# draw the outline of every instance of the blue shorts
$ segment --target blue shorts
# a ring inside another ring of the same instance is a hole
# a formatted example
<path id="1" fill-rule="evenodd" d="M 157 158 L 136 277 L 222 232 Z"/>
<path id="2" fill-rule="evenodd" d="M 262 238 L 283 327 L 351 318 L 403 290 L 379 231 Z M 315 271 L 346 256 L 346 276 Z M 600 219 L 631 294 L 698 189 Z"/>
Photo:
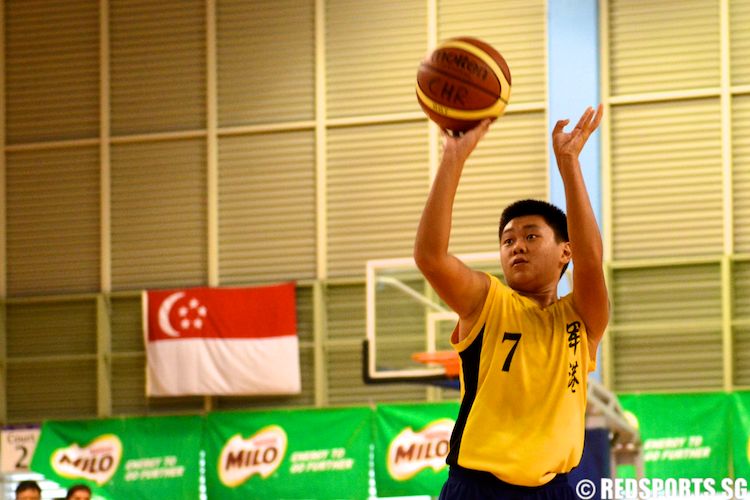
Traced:
<path id="1" fill-rule="evenodd" d="M 529 487 L 514 485 L 500 480 L 490 473 L 472 470 L 457 466 L 450 466 L 449 476 L 440 493 L 439 500 L 574 500 L 578 499 L 568 482 L 567 474 L 559 474 L 551 481 L 544 485 L 536 487 Z"/>

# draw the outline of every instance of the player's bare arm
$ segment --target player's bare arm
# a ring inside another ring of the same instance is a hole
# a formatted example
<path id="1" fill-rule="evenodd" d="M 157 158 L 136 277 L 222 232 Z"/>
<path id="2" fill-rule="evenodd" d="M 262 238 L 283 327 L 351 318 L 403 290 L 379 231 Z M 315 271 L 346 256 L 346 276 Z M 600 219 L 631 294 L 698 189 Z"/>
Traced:
<path id="1" fill-rule="evenodd" d="M 415 241 L 414 256 L 417 266 L 438 294 L 461 318 L 462 328 L 466 325 L 470 326 L 477 319 L 489 289 L 489 278 L 484 274 L 471 269 L 448 251 L 452 220 L 453 204 L 464 165 L 469 156 L 489 128 L 490 121 L 486 120 L 460 137 L 453 137 L 444 133 L 443 156 L 420 220 Z"/>
<path id="2" fill-rule="evenodd" d="M 601 121 L 603 110 L 600 104 L 596 110 L 590 107 L 585 111 L 572 131 L 568 133 L 563 131 L 569 120 L 558 121 L 552 133 L 553 147 L 558 167 L 564 184 L 568 222 L 568 228 L 573 259 L 573 303 L 587 327 L 591 358 L 595 359 L 597 347 L 604 333 L 609 317 L 609 300 L 602 266 L 603 254 L 602 240 L 590 202 L 579 163 L 579 155 L 591 134 L 595 131 Z"/>

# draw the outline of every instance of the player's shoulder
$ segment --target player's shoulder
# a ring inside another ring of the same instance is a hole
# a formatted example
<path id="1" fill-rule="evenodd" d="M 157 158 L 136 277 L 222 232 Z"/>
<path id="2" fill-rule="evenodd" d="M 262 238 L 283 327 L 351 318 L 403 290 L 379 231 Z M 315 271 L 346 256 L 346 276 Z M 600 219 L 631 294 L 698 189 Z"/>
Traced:
<path id="1" fill-rule="evenodd" d="M 497 291 L 501 293 L 511 293 L 514 291 L 497 276 L 488 272 L 484 273 L 489 277 L 490 289 L 494 291 Z"/>
<path id="2" fill-rule="evenodd" d="M 558 302 L 558 306 L 563 312 L 564 317 L 573 320 L 583 321 L 581 313 L 577 310 L 573 296 L 572 292 L 562 297 Z"/>
<path id="3" fill-rule="evenodd" d="M 490 273 L 485 273 L 489 279 L 489 284 L 486 302 L 496 302 L 506 300 L 516 292 L 506 284 L 498 277 Z"/>

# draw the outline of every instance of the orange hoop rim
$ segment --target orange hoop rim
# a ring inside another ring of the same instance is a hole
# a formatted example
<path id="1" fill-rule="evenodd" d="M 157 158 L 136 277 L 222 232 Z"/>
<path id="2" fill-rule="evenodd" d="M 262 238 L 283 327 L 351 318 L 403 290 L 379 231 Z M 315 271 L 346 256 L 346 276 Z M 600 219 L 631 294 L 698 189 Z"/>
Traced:
<path id="1" fill-rule="evenodd" d="M 458 354 L 454 351 L 435 351 L 433 352 L 417 352 L 412 354 L 411 358 L 415 361 L 425 364 L 438 364 L 443 366 L 446 376 L 453 378 L 459 376 L 460 366 L 460 362 Z"/>

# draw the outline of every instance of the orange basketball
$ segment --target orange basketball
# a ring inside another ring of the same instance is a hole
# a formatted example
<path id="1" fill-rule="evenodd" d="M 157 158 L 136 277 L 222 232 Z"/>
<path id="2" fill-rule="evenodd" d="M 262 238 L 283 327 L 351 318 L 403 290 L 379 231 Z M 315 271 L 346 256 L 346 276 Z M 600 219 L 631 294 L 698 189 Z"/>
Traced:
<path id="1" fill-rule="evenodd" d="M 486 43 L 474 38 L 460 37 L 445 41 L 423 60 L 418 68 L 416 91 L 418 102 L 428 117 L 444 129 L 454 132 L 463 132 L 472 128 L 485 118 L 495 119 L 502 115 L 510 98 L 511 76 L 507 63 L 498 51 Z"/>

